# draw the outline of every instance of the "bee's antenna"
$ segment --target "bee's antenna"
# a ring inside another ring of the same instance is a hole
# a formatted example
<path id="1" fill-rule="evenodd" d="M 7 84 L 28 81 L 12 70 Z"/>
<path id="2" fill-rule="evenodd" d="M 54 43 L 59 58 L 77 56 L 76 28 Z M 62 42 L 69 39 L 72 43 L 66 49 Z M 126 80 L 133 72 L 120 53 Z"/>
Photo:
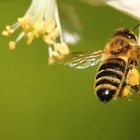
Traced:
<path id="1" fill-rule="evenodd" d="M 136 25 L 132 30 L 133 31 L 135 31 L 140 25 L 140 23 Z"/>

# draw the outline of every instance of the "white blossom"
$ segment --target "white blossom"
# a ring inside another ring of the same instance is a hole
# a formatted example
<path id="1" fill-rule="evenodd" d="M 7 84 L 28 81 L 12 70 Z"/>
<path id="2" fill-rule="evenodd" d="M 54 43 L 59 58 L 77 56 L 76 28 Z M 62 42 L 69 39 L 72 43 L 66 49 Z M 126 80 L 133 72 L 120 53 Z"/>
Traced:
<path id="1" fill-rule="evenodd" d="M 140 0 L 82 0 L 82 1 L 93 5 L 102 4 L 104 3 L 113 7 L 116 9 L 121 10 L 121 11 L 130 15 L 138 20 L 140 20 Z"/>
<path id="2" fill-rule="evenodd" d="M 69 53 L 69 49 L 67 45 L 64 41 L 62 30 L 59 17 L 57 5 L 56 0 L 32 0 L 32 2 L 30 6 L 24 16 L 20 18 L 18 18 L 16 23 L 10 26 L 8 25 L 6 26 L 4 31 L 1 33 L 6 36 L 10 36 L 18 29 L 22 30 L 21 31 L 21 32 L 15 40 L 9 42 L 9 49 L 13 50 L 14 49 L 16 48 L 16 44 L 24 37 L 28 38 L 27 39 L 27 44 L 30 45 L 34 39 L 42 38 L 47 45 L 48 45 L 49 55 L 49 63 L 53 63 L 53 60 L 50 58 L 54 55 L 56 56 L 60 54 L 67 54 Z"/>

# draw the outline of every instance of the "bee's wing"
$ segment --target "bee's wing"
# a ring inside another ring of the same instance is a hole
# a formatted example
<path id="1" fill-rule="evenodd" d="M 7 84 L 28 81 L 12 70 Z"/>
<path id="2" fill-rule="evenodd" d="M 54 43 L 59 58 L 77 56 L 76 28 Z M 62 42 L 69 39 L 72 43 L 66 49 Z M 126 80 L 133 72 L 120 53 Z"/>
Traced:
<path id="1" fill-rule="evenodd" d="M 71 67 L 73 67 L 79 69 L 83 69 L 93 66 L 97 65 L 98 63 L 102 61 L 102 57 L 101 56 L 103 52 L 103 50 L 99 50 L 101 51 L 94 51 L 86 52 L 72 53 L 66 56 L 64 56 L 61 62 L 62 63 L 65 65 L 67 65 Z"/>

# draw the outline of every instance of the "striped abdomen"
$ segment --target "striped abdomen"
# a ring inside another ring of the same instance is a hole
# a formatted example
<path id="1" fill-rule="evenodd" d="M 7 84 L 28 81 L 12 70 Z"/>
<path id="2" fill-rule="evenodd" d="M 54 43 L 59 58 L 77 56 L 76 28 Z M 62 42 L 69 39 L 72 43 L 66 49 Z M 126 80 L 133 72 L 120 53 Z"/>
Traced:
<path id="1" fill-rule="evenodd" d="M 122 79 L 123 79 L 125 74 L 123 73 L 125 73 L 126 65 L 124 60 L 119 58 L 113 58 L 105 60 L 99 68 L 96 78 L 96 86 L 95 84 L 97 96 L 99 97 L 101 101 L 106 102 L 107 102 L 112 99 L 115 95 L 117 95 L 120 89 L 120 87 L 122 83 Z"/>

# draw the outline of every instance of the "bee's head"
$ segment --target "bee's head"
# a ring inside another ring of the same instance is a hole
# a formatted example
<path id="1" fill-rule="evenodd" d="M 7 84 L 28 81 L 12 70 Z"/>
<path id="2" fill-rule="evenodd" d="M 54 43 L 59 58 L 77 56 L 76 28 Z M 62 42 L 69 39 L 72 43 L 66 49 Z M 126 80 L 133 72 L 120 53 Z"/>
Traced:
<path id="1" fill-rule="evenodd" d="M 111 54 L 115 55 L 124 54 L 124 52 L 126 53 L 130 51 L 138 46 L 137 37 L 133 31 L 128 29 L 122 28 L 118 28 L 120 29 L 117 29 L 113 36 L 106 46 L 106 48 L 105 49 L 110 51 L 111 53 Z"/>
<path id="2" fill-rule="evenodd" d="M 120 29 L 117 29 L 113 36 L 113 38 L 118 37 L 124 38 L 126 40 L 130 42 L 137 42 L 137 37 L 133 31 L 128 29 L 122 28 L 118 28 Z"/>

